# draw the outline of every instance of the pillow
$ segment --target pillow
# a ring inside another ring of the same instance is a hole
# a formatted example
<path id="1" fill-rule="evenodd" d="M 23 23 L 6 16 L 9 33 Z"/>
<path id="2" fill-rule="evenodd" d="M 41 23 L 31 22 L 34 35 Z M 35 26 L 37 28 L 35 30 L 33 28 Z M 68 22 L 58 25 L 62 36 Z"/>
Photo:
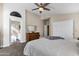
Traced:
<path id="1" fill-rule="evenodd" d="M 63 37 L 57 36 L 50 36 L 46 37 L 47 39 L 54 40 L 61 39 L 65 39 Z"/>

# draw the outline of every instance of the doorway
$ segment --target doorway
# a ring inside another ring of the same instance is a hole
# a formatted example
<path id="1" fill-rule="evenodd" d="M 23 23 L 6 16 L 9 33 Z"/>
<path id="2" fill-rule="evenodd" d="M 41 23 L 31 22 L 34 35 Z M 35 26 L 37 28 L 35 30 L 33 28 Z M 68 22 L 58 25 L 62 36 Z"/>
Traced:
<path id="1" fill-rule="evenodd" d="M 44 20 L 43 21 L 43 35 L 44 37 L 49 36 L 49 18 Z"/>
<path id="2" fill-rule="evenodd" d="M 22 34 L 21 36 L 22 33 L 21 31 L 22 27 L 22 24 L 21 26 L 22 22 L 22 19 L 20 14 L 16 12 L 12 12 L 10 15 L 10 45 L 14 44 L 15 43 L 20 43 L 21 39 Z"/>

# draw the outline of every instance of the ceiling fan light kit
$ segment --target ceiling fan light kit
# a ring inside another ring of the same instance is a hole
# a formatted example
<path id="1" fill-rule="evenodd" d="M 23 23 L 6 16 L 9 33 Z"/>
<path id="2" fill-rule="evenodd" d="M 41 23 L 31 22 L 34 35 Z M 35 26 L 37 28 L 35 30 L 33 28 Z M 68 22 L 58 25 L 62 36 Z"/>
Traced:
<path id="1" fill-rule="evenodd" d="M 39 8 L 32 9 L 32 12 L 34 10 L 38 10 L 41 14 L 44 10 L 49 11 L 50 11 L 50 9 L 45 7 L 50 3 L 38 3 L 40 4 L 36 3 L 34 4 Z"/>
<path id="2" fill-rule="evenodd" d="M 43 11 L 45 10 L 41 7 L 40 6 L 39 11 Z"/>

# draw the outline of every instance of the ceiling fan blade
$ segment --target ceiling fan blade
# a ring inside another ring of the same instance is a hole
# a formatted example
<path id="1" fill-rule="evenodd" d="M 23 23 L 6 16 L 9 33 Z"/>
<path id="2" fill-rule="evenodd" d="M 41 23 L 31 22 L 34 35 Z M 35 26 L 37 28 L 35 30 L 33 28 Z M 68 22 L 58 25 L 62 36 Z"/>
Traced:
<path id="1" fill-rule="evenodd" d="M 34 8 L 36 9 L 32 9 L 32 11 L 35 10 L 40 9 L 38 8 Z"/>
<path id="2" fill-rule="evenodd" d="M 37 6 L 39 7 L 41 6 L 37 3 L 33 3 Z"/>
<path id="3" fill-rule="evenodd" d="M 49 4 L 51 3 L 46 3 L 45 2 L 44 7 L 48 5 Z"/>
<path id="4" fill-rule="evenodd" d="M 46 8 L 43 9 L 46 10 L 50 11 L 50 9 Z"/>

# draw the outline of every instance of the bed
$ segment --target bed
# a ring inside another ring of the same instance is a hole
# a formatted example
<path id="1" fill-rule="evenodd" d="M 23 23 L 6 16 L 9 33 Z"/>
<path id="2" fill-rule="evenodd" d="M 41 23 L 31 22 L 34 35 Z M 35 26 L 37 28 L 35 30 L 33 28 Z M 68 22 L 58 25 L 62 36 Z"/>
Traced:
<path id="1" fill-rule="evenodd" d="M 40 38 L 40 39 L 28 42 L 25 47 L 24 50 L 24 55 L 29 56 L 78 56 L 76 43 L 74 41 L 66 40 L 67 39 L 63 40 L 62 39 L 56 40 L 50 40 L 46 38 Z"/>

